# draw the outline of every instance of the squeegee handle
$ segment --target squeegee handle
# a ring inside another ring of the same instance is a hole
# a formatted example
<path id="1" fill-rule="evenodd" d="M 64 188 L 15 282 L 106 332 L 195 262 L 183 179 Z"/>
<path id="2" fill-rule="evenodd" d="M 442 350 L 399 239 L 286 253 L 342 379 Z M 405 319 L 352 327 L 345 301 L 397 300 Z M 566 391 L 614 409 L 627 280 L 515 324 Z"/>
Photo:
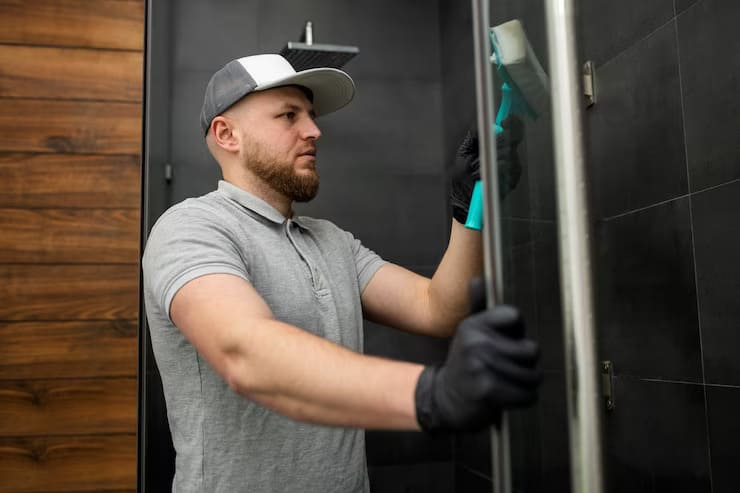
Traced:
<path id="1" fill-rule="evenodd" d="M 483 220 L 483 208 L 482 185 L 481 179 L 475 183 L 469 207 L 468 214 L 465 225 L 467 228 L 479 231 L 482 230 Z"/>
<path id="2" fill-rule="evenodd" d="M 468 215 L 466 220 L 465 227 L 478 231 L 482 230 L 483 224 L 483 210 L 482 181 L 478 180 L 475 184 L 471 197 L 471 201 L 469 206 Z M 504 130 L 500 125 L 496 124 L 495 132 L 497 136 Z M 499 109 L 499 114 L 502 112 Z"/>

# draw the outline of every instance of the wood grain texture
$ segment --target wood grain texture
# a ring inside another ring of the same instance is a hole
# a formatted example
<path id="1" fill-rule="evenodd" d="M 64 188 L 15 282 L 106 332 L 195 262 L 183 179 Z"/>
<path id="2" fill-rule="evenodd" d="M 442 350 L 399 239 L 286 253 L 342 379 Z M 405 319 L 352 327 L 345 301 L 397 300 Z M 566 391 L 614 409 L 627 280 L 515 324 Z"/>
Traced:
<path id="1" fill-rule="evenodd" d="M 100 491 L 134 489 L 136 485 L 136 436 L 133 434 L 104 436 L 71 436 L 36 438 L 0 438 L 0 475 L 3 493 L 59 492 L 78 491 Z"/>
<path id="2" fill-rule="evenodd" d="M 103 320 L 136 319 L 138 315 L 138 293 L 139 265 L 18 265 L 0 265 L 0 316 L 0 320 L 8 321 L 57 320 Z"/>
<path id="3" fill-rule="evenodd" d="M 100 210 L 78 209 L 0 209 L 0 263 L 137 263 L 139 258 L 139 211 L 132 209 L 106 209 Z"/>
<path id="4" fill-rule="evenodd" d="M 3 185 L 0 189 L 0 207 L 32 208 L 65 207 L 88 208 L 140 208 L 141 200 L 140 171 L 140 160 L 138 155 L 117 156 L 49 154 L 0 153 L 0 181 Z"/>
<path id="5" fill-rule="evenodd" d="M 0 436 L 27 436 L 129 433 L 136 429 L 137 417 L 137 381 L 134 377 L 123 379 L 42 380 L 16 381 L 0 381 Z"/>
<path id="6" fill-rule="evenodd" d="M 137 319 L 126 320 L 74 321 L 50 322 L 0 322 L 0 380 L 64 378 L 129 377 L 137 375 Z"/>
<path id="7" fill-rule="evenodd" d="M 139 52 L 113 51 L 67 48 L 31 47 L 0 44 L 0 97 L 16 97 L 54 99 L 81 99 L 141 102 L 143 82 L 143 54 Z"/>
<path id="8" fill-rule="evenodd" d="M 74 101 L 55 101 L 12 99 L 2 99 L 3 109 L 0 113 L 0 150 L 6 151 L 68 153 L 121 154 L 139 155 L 141 151 L 142 111 L 141 104 L 135 103 Z"/>
<path id="9" fill-rule="evenodd" d="M 141 199 L 141 155 L 145 0 L 1 0 L 0 5 L 0 203 L 0 492 L 84 492 L 133 493 L 136 489 L 136 446 L 139 284 L 138 240 Z"/>
<path id="10" fill-rule="evenodd" d="M 3 0 L 0 4 L 0 43 L 40 45 L 73 46 L 137 50 L 142 52 L 144 44 L 144 0 L 97 0 L 92 2 L 88 0 Z"/>

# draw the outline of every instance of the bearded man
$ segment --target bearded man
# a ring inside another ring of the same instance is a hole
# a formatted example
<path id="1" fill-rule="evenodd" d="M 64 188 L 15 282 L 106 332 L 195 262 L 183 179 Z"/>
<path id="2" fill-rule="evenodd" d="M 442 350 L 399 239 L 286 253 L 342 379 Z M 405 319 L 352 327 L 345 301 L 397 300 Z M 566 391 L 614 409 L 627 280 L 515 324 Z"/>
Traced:
<path id="1" fill-rule="evenodd" d="M 349 104 L 356 89 L 349 75 L 337 69 L 321 68 L 298 72 L 280 55 L 256 55 L 232 61 L 214 74 L 207 86 L 200 120 L 207 146 L 224 173 L 217 190 L 201 197 L 188 199 L 168 209 L 152 228 L 143 259 L 145 302 L 154 353 L 162 378 L 172 438 L 177 453 L 173 492 L 234 492 L 369 493 L 364 440 L 364 429 L 453 431 L 481 429 L 496 422 L 502 410 L 532 403 L 540 377 L 537 344 L 523 336 L 524 324 L 516 309 L 505 306 L 483 310 L 480 292 L 471 300 L 467 286 L 481 272 L 481 234 L 460 224 L 470 197 L 454 197 L 455 212 L 448 249 L 431 280 L 383 260 L 348 232 L 327 221 L 293 214 L 293 202 L 309 201 L 318 193 L 317 142 L 322 135 L 315 118 Z M 453 338 L 445 364 L 434 367 L 362 355 L 363 318 L 415 333 Z M 478 154 L 469 152 L 464 157 L 475 172 Z"/>

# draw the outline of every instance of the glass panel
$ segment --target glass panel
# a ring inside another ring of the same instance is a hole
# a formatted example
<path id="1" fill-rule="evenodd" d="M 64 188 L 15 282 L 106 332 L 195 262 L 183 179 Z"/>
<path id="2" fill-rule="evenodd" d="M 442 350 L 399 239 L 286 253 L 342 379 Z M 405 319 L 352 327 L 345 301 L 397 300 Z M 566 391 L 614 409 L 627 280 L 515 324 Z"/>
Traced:
<path id="1" fill-rule="evenodd" d="M 519 185 L 502 201 L 505 301 L 521 308 L 528 323 L 529 333 L 538 340 L 541 346 L 544 377 L 538 402 L 530 409 L 510 412 L 510 437 L 513 491 L 530 493 L 543 492 L 554 493 L 571 491 L 564 355 L 558 249 L 558 232 L 551 116 L 549 109 L 534 117 L 518 114 L 525 126 L 523 141 L 518 148 L 522 172 Z M 515 0 L 492 0 L 491 5 L 491 24 L 495 26 L 513 19 L 521 21 L 532 49 L 545 71 L 549 72 L 544 2 L 523 2 Z M 495 77 L 497 90 L 503 81 L 499 73 Z M 496 96 L 497 108 L 502 103 L 500 90 Z"/>
<path id="2" fill-rule="evenodd" d="M 542 353 L 542 364 L 545 374 L 539 401 L 530 409 L 509 412 L 513 490 L 519 492 L 570 492 L 570 475 L 567 413 L 565 395 L 565 373 L 560 288 L 551 115 L 547 111 L 536 118 L 515 112 L 524 126 L 522 142 L 516 148 L 519 166 L 513 166 L 499 174 L 499 179 L 516 184 L 501 201 L 504 292 L 504 302 L 520 307 L 527 321 L 527 332 L 540 342 Z M 451 117 L 460 110 L 459 87 L 474 90 L 473 74 L 470 68 L 470 55 L 460 56 L 462 50 L 473 44 L 470 37 L 471 15 L 470 2 L 442 2 L 443 84 L 447 116 Z M 472 435 L 463 435 L 456 438 L 457 491 L 491 492 L 491 461 L 488 432 Z M 546 72 L 548 67 L 544 3 L 513 0 L 491 0 L 490 5 L 491 27 L 516 19 L 521 21 L 532 49 Z M 499 73 L 494 72 L 496 112 L 502 101 L 501 87 L 504 81 Z M 448 118 L 448 133 L 454 134 L 455 119 Z M 516 181 L 517 169 L 521 173 Z"/>

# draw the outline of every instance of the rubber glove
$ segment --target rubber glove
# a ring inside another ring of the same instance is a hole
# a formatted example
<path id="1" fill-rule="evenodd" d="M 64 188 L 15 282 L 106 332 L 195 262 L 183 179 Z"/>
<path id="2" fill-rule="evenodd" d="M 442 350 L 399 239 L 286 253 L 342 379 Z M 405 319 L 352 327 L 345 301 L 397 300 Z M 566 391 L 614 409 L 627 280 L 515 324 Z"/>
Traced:
<path id="1" fill-rule="evenodd" d="M 452 341 L 445 363 L 439 366 L 426 366 L 420 375 L 415 391 L 417 421 L 422 429 L 429 432 L 446 431 L 473 431 L 500 423 L 501 412 L 505 409 L 526 406 L 535 402 L 542 375 L 538 367 L 539 349 L 536 342 L 525 337 L 525 324 L 518 310 L 512 306 L 500 305 L 490 310 L 483 309 L 486 304 L 481 282 L 477 282 L 470 300 L 474 313 L 461 322 Z"/>
<path id="2" fill-rule="evenodd" d="M 458 222 L 465 224 L 467 218 L 472 192 L 476 181 L 480 180 L 479 141 L 476 128 L 471 128 L 457 150 L 455 163 L 452 174 L 451 193 L 450 200 L 453 210 L 453 216 Z M 512 115 L 501 123 L 503 131 L 496 136 L 497 163 L 499 186 L 499 192 L 502 199 L 516 187 L 520 179 L 521 173 L 521 166 L 517 149 L 523 137 L 523 124 L 516 116 Z"/>

